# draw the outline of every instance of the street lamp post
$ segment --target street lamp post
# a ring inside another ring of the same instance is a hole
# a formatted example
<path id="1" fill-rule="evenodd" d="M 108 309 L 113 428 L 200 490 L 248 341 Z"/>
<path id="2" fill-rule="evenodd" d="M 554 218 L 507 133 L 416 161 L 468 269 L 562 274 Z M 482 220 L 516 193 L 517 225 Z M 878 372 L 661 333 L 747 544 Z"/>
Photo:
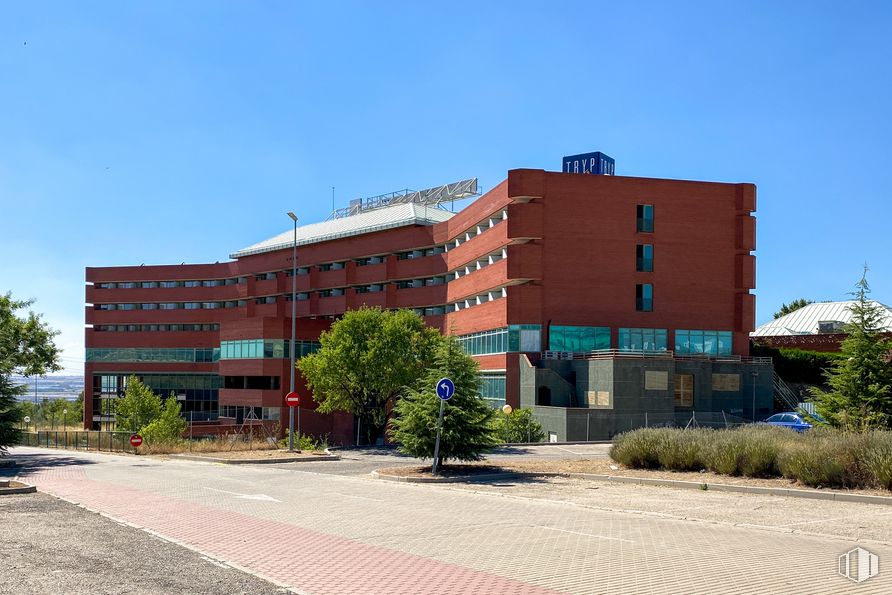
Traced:
<path id="1" fill-rule="evenodd" d="M 292 255 L 292 284 L 291 307 L 291 328 L 290 351 L 290 392 L 295 392 L 295 344 L 296 322 L 296 254 L 297 230 L 298 217 L 292 212 L 287 212 L 288 216 L 292 219 L 294 225 Z M 294 414 L 295 407 L 289 406 L 289 429 L 288 450 L 293 453 L 294 447 L 295 413 Z"/>

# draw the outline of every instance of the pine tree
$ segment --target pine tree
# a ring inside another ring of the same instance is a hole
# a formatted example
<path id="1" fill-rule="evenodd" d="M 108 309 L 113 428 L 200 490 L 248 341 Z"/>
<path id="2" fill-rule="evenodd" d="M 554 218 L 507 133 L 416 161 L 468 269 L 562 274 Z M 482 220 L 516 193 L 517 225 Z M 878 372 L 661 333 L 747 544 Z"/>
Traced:
<path id="1" fill-rule="evenodd" d="M 440 401 L 435 391 L 436 384 L 441 378 L 448 377 L 455 383 L 455 393 L 445 404 L 438 465 L 447 460 L 474 461 L 480 460 L 483 454 L 498 445 L 499 441 L 495 434 L 493 420 L 495 412 L 480 395 L 482 383 L 479 376 L 479 366 L 473 358 L 466 354 L 452 337 L 444 337 L 442 344 L 437 350 L 433 364 L 411 390 L 397 402 L 395 409 L 397 416 L 391 423 L 394 438 L 399 443 L 401 452 L 423 459 L 433 458 L 437 431 Z"/>
<path id="2" fill-rule="evenodd" d="M 813 389 L 817 411 L 833 425 L 849 430 L 864 431 L 876 428 L 888 428 L 892 422 L 892 363 L 889 358 L 892 351 L 892 342 L 882 336 L 883 309 L 875 302 L 869 300 L 870 287 L 866 280 L 867 267 L 853 294 L 855 301 L 850 307 L 852 318 L 846 329 L 847 335 L 841 346 L 842 357 L 824 374 L 830 390 Z"/>

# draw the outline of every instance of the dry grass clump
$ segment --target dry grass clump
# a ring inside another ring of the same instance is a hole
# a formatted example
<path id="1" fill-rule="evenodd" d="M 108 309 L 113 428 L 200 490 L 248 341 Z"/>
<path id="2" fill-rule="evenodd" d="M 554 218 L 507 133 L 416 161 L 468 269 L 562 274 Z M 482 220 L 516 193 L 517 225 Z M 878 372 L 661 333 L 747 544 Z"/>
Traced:
<path id="1" fill-rule="evenodd" d="M 190 449 L 190 441 L 184 440 L 151 444 L 146 442 L 138 448 L 141 454 L 164 454 L 199 453 L 208 453 L 232 451 L 273 450 L 278 449 L 278 445 L 275 441 L 271 442 L 265 439 L 254 439 L 250 441 L 238 436 L 226 436 L 219 438 L 215 437 L 201 440 L 192 440 Z"/>
<path id="2" fill-rule="evenodd" d="M 631 468 L 660 469 L 683 471 L 706 469 L 724 475 L 755 477 L 786 477 L 810 486 L 863 487 L 877 487 L 892 490 L 892 432 L 880 431 L 858 434 L 817 427 L 800 435 L 784 428 L 758 424 L 730 430 L 679 429 L 673 428 L 646 428 L 624 433 L 616 438 L 610 452 L 612 460 Z"/>

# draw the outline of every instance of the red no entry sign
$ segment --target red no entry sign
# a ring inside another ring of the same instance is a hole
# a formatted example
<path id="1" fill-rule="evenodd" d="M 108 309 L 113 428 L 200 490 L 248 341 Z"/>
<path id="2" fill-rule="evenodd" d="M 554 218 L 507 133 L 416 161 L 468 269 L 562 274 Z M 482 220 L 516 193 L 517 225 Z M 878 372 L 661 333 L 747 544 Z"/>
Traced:
<path id="1" fill-rule="evenodd" d="M 289 392 L 285 397 L 285 401 L 288 406 L 293 407 L 299 406 L 300 402 L 300 395 L 296 392 Z"/>
<path id="2" fill-rule="evenodd" d="M 134 448 L 138 447 L 143 443 L 143 439 L 140 435 L 136 434 L 132 434 L 130 438 L 130 443 Z"/>

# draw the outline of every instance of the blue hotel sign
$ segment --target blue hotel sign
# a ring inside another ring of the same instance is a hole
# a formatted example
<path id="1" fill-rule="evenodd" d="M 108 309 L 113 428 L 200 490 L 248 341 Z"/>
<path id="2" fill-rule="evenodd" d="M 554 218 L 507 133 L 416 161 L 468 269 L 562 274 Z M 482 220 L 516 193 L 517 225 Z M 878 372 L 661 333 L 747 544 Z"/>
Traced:
<path id="1" fill-rule="evenodd" d="M 567 173 L 597 174 L 604 175 L 613 175 L 615 167 L 615 160 L 604 153 L 598 152 L 589 153 L 563 157 L 563 163 L 562 172 Z"/>

